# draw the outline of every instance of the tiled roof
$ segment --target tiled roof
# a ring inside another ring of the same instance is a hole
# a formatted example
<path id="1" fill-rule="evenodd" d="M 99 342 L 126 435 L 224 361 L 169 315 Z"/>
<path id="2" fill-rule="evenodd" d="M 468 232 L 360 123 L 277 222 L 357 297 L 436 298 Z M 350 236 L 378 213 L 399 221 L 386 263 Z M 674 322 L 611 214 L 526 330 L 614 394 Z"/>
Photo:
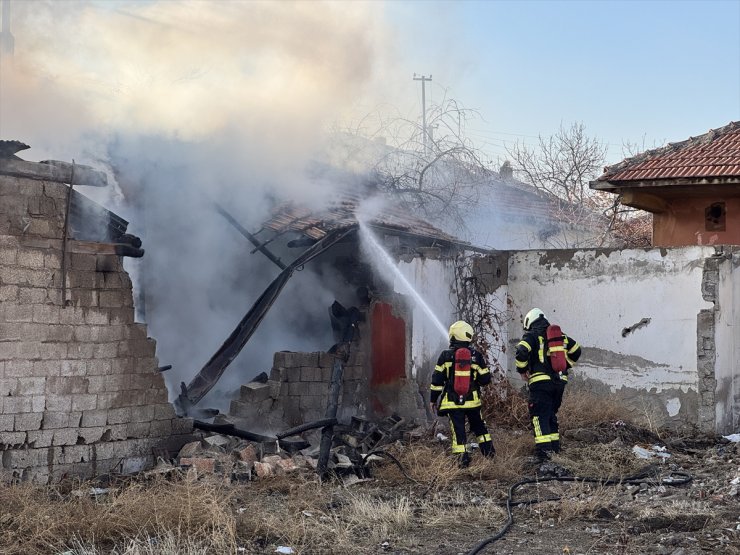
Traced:
<path id="1" fill-rule="evenodd" d="M 705 134 L 677 143 L 672 143 L 664 147 L 646 152 L 634 157 L 626 159 L 618 164 L 605 168 L 605 172 L 595 183 L 598 189 L 598 182 L 612 182 L 681 179 L 689 178 L 706 179 L 721 177 L 740 177 L 740 122 L 732 122 L 726 126 L 712 130 Z"/>
<path id="2" fill-rule="evenodd" d="M 318 212 L 290 203 L 285 203 L 278 206 L 271 219 L 263 223 L 264 227 L 280 233 L 291 231 L 299 232 L 313 239 L 320 239 L 333 230 L 348 228 L 358 223 L 355 213 L 363 198 L 358 193 L 344 192 L 341 197 L 328 206 L 325 210 Z M 466 243 L 442 231 L 419 218 L 415 217 L 396 205 L 388 204 L 382 213 L 372 218 L 371 225 L 385 228 L 421 237 L 425 237 L 460 244 Z"/>

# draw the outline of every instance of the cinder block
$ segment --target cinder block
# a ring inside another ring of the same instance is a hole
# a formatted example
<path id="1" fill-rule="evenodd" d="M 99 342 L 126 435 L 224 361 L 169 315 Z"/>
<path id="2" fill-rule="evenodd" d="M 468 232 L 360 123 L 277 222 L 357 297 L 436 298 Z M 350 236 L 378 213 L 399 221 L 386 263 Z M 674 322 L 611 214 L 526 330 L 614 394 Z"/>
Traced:
<path id="1" fill-rule="evenodd" d="M 108 309 L 110 317 L 110 323 L 118 325 L 130 325 L 134 323 L 134 319 L 135 313 L 133 306 L 128 307 L 112 308 Z"/>
<path id="2" fill-rule="evenodd" d="M 193 418 L 181 418 L 180 417 L 172 419 L 172 431 L 173 435 L 187 434 L 192 433 L 193 429 Z"/>
<path id="3" fill-rule="evenodd" d="M 27 442 L 30 448 L 42 448 L 51 446 L 53 440 L 54 430 L 48 429 L 50 430 L 35 430 L 27 432 Z"/>
<path id="4" fill-rule="evenodd" d="M 63 428 L 54 430 L 53 445 L 56 446 L 69 446 L 76 445 L 78 438 L 78 430 L 75 428 Z"/>
<path id="5" fill-rule="evenodd" d="M 14 248 L 0 248 L 0 265 L 13 266 L 17 263 L 18 249 Z"/>
<path id="6" fill-rule="evenodd" d="M 17 264 L 22 267 L 35 268 L 35 269 L 44 268 L 44 251 L 33 249 L 25 249 L 17 252 Z M 2 254 L 0 251 L 0 259 L 2 258 Z"/>
<path id="7" fill-rule="evenodd" d="M 328 393 L 328 384 L 320 382 L 313 382 L 309 384 L 308 393 L 313 396 L 313 395 L 320 396 L 326 396 Z"/>
<path id="8" fill-rule="evenodd" d="M 53 412 L 70 412 L 72 409 L 72 395 L 56 395 L 46 394 L 46 410 Z"/>
<path id="9" fill-rule="evenodd" d="M 40 377 L 59 376 L 61 372 L 61 367 L 62 361 L 58 360 L 44 360 L 42 361 L 34 361 L 33 364 L 32 375 L 35 376 Z"/>
<path id="10" fill-rule="evenodd" d="M 82 413 L 81 427 L 85 428 L 89 428 L 103 426 L 107 425 L 108 411 L 104 410 L 94 409 L 96 410 L 87 410 Z"/>
<path id="11" fill-rule="evenodd" d="M 96 262 L 97 264 L 96 256 L 92 254 L 71 253 L 70 260 L 70 267 L 75 270 L 96 271 Z"/>
<path id="12" fill-rule="evenodd" d="M 270 389 L 270 397 L 274 399 L 278 399 L 280 397 L 283 386 L 283 383 L 279 381 L 268 380 L 268 385 Z M 289 384 L 285 384 L 286 389 Z"/>
<path id="13" fill-rule="evenodd" d="M 18 359 L 14 360 L 9 360 L 5 362 L 5 378 L 24 378 L 29 376 L 33 376 L 33 365 L 34 363 L 29 360 L 23 360 Z M 5 350 L 6 345 L 3 345 L 3 350 Z"/>
<path id="14" fill-rule="evenodd" d="M 45 379 L 46 388 L 45 392 L 50 395 L 66 395 L 87 393 L 88 385 L 88 379 L 81 376 L 52 376 Z"/>
<path id="15" fill-rule="evenodd" d="M 150 437 L 169 437 L 172 433 L 172 424 L 171 420 L 164 420 L 156 421 L 156 420 L 151 422 L 149 434 Z"/>
<path id="16" fill-rule="evenodd" d="M 298 397 L 302 395 L 303 393 L 307 391 L 307 384 L 302 382 L 292 382 L 288 384 L 288 394 L 291 396 Z"/>
<path id="17" fill-rule="evenodd" d="M 124 306 L 124 299 L 125 293 L 121 290 L 104 290 L 99 292 L 99 306 L 105 308 L 119 308 Z"/>
<path id="18" fill-rule="evenodd" d="M 150 422 L 131 422 L 127 424 L 127 438 L 145 438 L 150 436 Z"/>
<path id="19" fill-rule="evenodd" d="M 44 253 L 44 267 L 51 269 L 61 269 L 61 254 L 49 253 Z"/>
<path id="20" fill-rule="evenodd" d="M 4 305 L 5 319 L 6 322 L 33 322 L 33 313 L 34 307 L 31 305 L 9 304 Z M 3 283 L 2 277 L 0 274 L 0 283 Z"/>
<path id="21" fill-rule="evenodd" d="M 46 395 L 35 395 L 31 397 L 32 401 L 32 412 L 44 412 L 46 405 Z"/>
<path id="22" fill-rule="evenodd" d="M 47 411 L 42 413 L 42 418 L 41 429 L 54 429 L 72 427 L 76 426 L 79 420 L 79 416 L 75 421 L 74 416 L 77 413 L 63 412 L 55 412 Z"/>
<path id="23" fill-rule="evenodd" d="M 32 397 L 28 396 L 24 397 L 8 397 L 3 399 L 3 414 L 15 414 L 15 415 L 32 412 Z"/>
<path id="24" fill-rule="evenodd" d="M 170 419 L 175 418 L 176 414 L 173 406 L 169 403 L 161 403 L 163 404 L 154 405 L 154 419 L 159 420 Z M 192 422 L 191 425 L 192 428 Z"/>
<path id="25" fill-rule="evenodd" d="M 26 468 L 38 466 L 47 466 L 49 451 L 48 447 L 38 449 L 17 449 L 6 451 L 3 455 L 3 466 L 7 468 Z"/>
<path id="26" fill-rule="evenodd" d="M 161 388 L 151 389 L 144 392 L 145 403 L 149 405 L 156 405 L 168 402 L 168 390 L 163 387 Z"/>
<path id="27" fill-rule="evenodd" d="M 158 376 L 159 372 L 156 358 L 152 357 L 146 357 L 144 358 L 138 358 L 134 359 L 133 364 L 133 372 L 137 374 L 148 374 L 156 372 Z"/>
<path id="28" fill-rule="evenodd" d="M 90 428 L 80 428 L 78 431 L 78 437 L 82 439 L 85 444 L 91 444 L 99 442 L 104 434 L 108 429 L 104 427 L 92 427 Z"/>
<path id="29" fill-rule="evenodd" d="M 44 360 L 63 359 L 67 358 L 67 344 L 63 342 L 44 342 L 39 344 L 38 352 L 39 354 L 37 358 Z"/>
<path id="30" fill-rule="evenodd" d="M 92 410 L 97 408 L 97 396 L 93 394 L 77 394 L 72 396 L 72 411 L 79 411 Z"/>
<path id="31" fill-rule="evenodd" d="M 0 285 L 0 302 L 13 302 L 19 299 L 19 287 L 16 285 Z M 23 304 L 27 304 L 23 301 L 19 301 Z M 39 289 L 40 292 L 45 290 Z"/>
<path id="32" fill-rule="evenodd" d="M 7 286 L 16 288 L 15 295 L 12 299 L 17 299 L 19 303 L 27 305 L 32 304 L 43 304 L 47 302 L 48 294 L 46 288 L 27 287 Z M 0 297 L 2 297 L 2 288 L 0 288 Z"/>
<path id="33" fill-rule="evenodd" d="M 41 413 L 27 413 L 15 415 L 14 431 L 22 431 L 39 430 L 41 426 L 41 422 L 43 414 Z"/>
<path id="34" fill-rule="evenodd" d="M 8 396 L 12 394 L 17 394 L 18 382 L 18 378 L 4 378 L 0 380 L 0 397 L 4 397 Z"/>
<path id="35" fill-rule="evenodd" d="M 131 407 L 131 415 L 130 422 L 148 422 L 153 420 L 154 414 L 154 408 L 151 406 L 142 406 L 138 407 Z"/>
<path id="36" fill-rule="evenodd" d="M 58 324 L 60 318 L 59 314 L 61 309 L 58 306 L 42 304 L 42 305 L 33 305 L 33 321 L 37 323 L 52 324 Z"/>
<path id="37" fill-rule="evenodd" d="M 29 377 L 27 378 L 18 378 L 16 387 L 14 391 L 14 395 L 22 396 L 37 395 L 45 394 L 46 378 L 42 377 Z M 0 380 L 0 394 L 2 389 L 2 382 L 5 380 Z"/>
<path id="38" fill-rule="evenodd" d="M 131 407 L 123 407 L 121 408 L 113 408 L 109 410 L 108 415 L 108 424 L 118 424 L 127 423 L 131 421 Z"/>
<path id="39" fill-rule="evenodd" d="M 41 341 L 45 341 L 65 343 L 72 341 L 74 332 L 74 327 L 70 325 L 45 325 L 46 330 L 44 339 L 43 335 Z M 66 345 L 65 347 L 65 354 L 66 352 Z"/>
<path id="40" fill-rule="evenodd" d="M 104 359 L 86 360 L 86 375 L 91 376 L 106 376 L 112 373 L 112 365 L 110 360 Z"/>
<path id="41" fill-rule="evenodd" d="M 0 448 L 4 449 L 13 448 L 18 448 L 23 446 L 26 444 L 27 436 L 27 432 L 2 432 L 0 435 Z M 5 463 L 5 460 L 2 461 Z"/>
<path id="42" fill-rule="evenodd" d="M 70 342 L 67 346 L 67 358 L 71 360 L 84 360 L 93 358 L 95 345 L 90 343 Z"/>
<path id="43" fill-rule="evenodd" d="M 62 452 L 63 454 L 61 464 L 74 464 L 90 462 L 92 457 L 90 445 L 71 445 L 63 448 Z"/>
<path id="44" fill-rule="evenodd" d="M 6 415 L 0 415 L 0 432 L 12 432 L 14 427 L 14 420 L 15 416 L 11 414 Z"/>
<path id="45" fill-rule="evenodd" d="M 87 362 L 83 360 L 62 360 L 60 370 L 60 374 L 62 377 L 81 376 L 86 375 Z"/>
<path id="46" fill-rule="evenodd" d="M 240 399 L 245 402 L 250 403 L 258 403 L 270 397 L 270 386 L 266 383 L 253 382 L 242 386 L 241 385 L 240 394 Z"/>
<path id="47" fill-rule="evenodd" d="M 110 323 L 108 311 L 96 309 L 97 308 L 83 308 L 84 314 L 84 320 L 86 324 L 91 325 L 107 325 Z"/>

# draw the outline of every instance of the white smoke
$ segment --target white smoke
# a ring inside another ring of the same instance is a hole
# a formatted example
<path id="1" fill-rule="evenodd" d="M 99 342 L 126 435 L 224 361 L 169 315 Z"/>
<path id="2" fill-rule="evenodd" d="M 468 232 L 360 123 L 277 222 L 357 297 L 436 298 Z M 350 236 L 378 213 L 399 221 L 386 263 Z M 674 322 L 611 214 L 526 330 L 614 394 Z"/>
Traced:
<path id="1" fill-rule="evenodd" d="M 127 265 L 135 276 L 141 276 L 149 333 L 157 340 L 160 363 L 175 366 L 166 376 L 174 394 L 181 380 L 187 382 L 218 348 L 279 269 L 258 252 L 212 209 L 212 202 L 220 202 L 249 230 L 257 230 L 276 200 L 289 199 L 303 205 L 322 205 L 344 183 L 307 177 L 306 166 L 324 150 L 326 128 L 350 111 L 380 77 L 379 67 L 391 67 L 391 37 L 376 6 L 365 3 L 307 2 L 175 1 L 117 2 L 35 0 L 31 2 L 12 2 L 12 31 L 15 37 L 15 56 L 0 59 L 0 139 L 19 139 L 33 146 L 28 159 L 55 158 L 107 166 L 113 185 L 104 199 L 94 191 L 84 191 L 132 222 L 129 231 L 143 238 L 146 257 Z M 335 297 L 349 303 L 342 279 L 312 264 L 295 275 L 253 339 L 218 386 L 225 392 L 269 367 L 273 351 L 285 349 L 326 350 L 332 341 L 327 309 Z M 226 399 L 214 398 L 212 403 L 227 409 Z M 298 253 L 281 253 L 287 262 Z"/>

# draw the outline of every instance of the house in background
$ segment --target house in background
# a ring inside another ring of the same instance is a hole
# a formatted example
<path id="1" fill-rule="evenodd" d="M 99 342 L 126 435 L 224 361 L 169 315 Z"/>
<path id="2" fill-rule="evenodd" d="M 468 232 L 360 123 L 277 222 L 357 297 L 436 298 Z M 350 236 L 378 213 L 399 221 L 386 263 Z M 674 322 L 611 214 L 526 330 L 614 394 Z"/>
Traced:
<path id="1" fill-rule="evenodd" d="M 622 195 L 622 204 L 653 213 L 653 245 L 661 247 L 699 245 L 740 245 L 740 122 L 733 122 L 725 126 L 696 137 L 643 153 L 606 168 L 604 174 L 590 185 L 593 189 Z"/>

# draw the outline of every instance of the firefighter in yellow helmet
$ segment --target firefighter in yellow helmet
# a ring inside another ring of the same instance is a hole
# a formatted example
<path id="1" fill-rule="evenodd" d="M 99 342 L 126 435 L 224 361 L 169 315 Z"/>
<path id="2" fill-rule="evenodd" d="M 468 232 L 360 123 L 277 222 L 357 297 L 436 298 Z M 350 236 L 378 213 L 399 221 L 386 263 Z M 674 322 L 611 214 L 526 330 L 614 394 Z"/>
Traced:
<path id="1" fill-rule="evenodd" d="M 557 414 L 561 404 L 570 369 L 581 356 L 581 347 L 575 340 L 562 332 L 559 326 L 550 324 L 541 308 L 534 308 L 527 313 L 523 321 L 524 335 L 517 345 L 515 356 L 516 369 L 527 383 L 529 392 L 529 410 L 534 432 L 536 456 L 542 461 L 552 452 L 559 452 L 561 447 Z"/>
<path id="2" fill-rule="evenodd" d="M 460 455 L 460 465 L 465 468 L 470 462 L 470 456 L 466 447 L 466 418 L 470 426 L 471 431 L 476 437 L 481 452 L 484 456 L 492 457 L 495 452 L 490 434 L 481 414 L 481 387 L 491 383 L 491 375 L 484 356 L 470 345 L 474 334 L 473 328 L 465 321 L 457 321 L 450 326 L 449 331 L 450 346 L 441 353 L 432 376 L 430 400 L 433 413 L 436 409 L 438 415 L 448 415 L 450 421 L 452 453 Z"/>

